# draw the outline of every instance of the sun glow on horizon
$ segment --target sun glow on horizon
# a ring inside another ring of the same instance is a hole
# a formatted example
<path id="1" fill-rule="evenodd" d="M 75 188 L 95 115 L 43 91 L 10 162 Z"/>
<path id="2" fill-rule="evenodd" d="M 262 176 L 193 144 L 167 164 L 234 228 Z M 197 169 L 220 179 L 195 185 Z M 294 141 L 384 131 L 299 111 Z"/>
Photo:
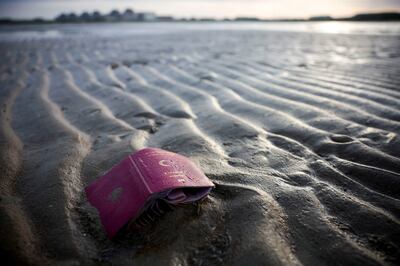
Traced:
<path id="1" fill-rule="evenodd" d="M 0 2 L 0 17 L 31 18 L 37 17 L 52 18 L 62 12 L 70 12 L 81 13 L 84 11 L 92 11 L 97 10 L 101 12 L 106 13 L 113 9 L 123 10 L 127 8 L 131 8 L 141 11 L 153 11 L 160 15 L 171 15 L 182 18 L 197 17 L 230 18 L 241 16 L 276 19 L 277 18 L 306 18 L 323 15 L 338 17 L 342 17 L 351 16 L 357 13 L 376 12 L 395 11 L 400 12 L 400 1 L 392 0 L 373 1 L 369 0 L 281 0 L 277 1 L 267 0 L 250 0 L 246 1 L 240 0 L 140 0 L 133 1 L 121 0 L 116 0 L 112 1 L 108 0 L 96 1 L 85 0 L 81 1 L 65 0 L 58 1 L 42 0 L 22 0 L 16 1 L 4 0 Z"/>

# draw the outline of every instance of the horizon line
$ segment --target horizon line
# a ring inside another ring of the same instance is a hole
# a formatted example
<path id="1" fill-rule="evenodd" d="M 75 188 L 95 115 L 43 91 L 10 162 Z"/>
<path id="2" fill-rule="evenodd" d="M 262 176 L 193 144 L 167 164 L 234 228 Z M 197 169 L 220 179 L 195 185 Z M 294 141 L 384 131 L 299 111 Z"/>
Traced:
<path id="1" fill-rule="evenodd" d="M 154 14 L 157 18 L 166 17 L 170 17 L 177 21 L 181 20 L 204 20 L 225 21 L 241 19 L 252 19 L 262 21 L 309 21 L 314 19 L 323 18 L 329 18 L 329 20 L 343 20 L 350 19 L 357 16 L 364 15 L 387 15 L 392 14 L 400 16 L 400 10 L 394 9 L 384 11 L 376 12 L 356 12 L 349 16 L 335 16 L 326 14 L 322 14 L 305 17 L 292 17 L 270 18 L 254 16 L 245 16 L 224 17 L 220 18 L 209 16 L 176 16 L 164 14 L 158 14 L 152 11 L 142 11 L 136 12 L 134 9 L 130 8 L 121 9 L 117 8 L 113 8 L 106 12 L 101 12 L 95 9 L 91 11 L 73 12 L 62 12 L 55 16 L 51 18 L 38 17 L 24 18 L 0 17 L 0 20 L 21 21 L 33 21 L 37 20 L 48 21 L 48 22 L 55 21 L 62 15 L 68 15 L 73 14 L 79 17 L 85 14 L 91 15 L 97 12 L 102 16 L 109 16 L 113 11 L 117 11 L 122 16 L 126 11 L 131 10 L 138 14 Z"/>

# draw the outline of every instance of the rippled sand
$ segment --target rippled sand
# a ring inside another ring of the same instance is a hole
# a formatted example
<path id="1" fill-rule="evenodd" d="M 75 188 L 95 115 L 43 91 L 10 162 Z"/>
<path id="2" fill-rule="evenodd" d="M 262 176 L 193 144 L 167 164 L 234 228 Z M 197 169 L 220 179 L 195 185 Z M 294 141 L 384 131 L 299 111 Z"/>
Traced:
<path id="1" fill-rule="evenodd" d="M 400 259 L 400 73 L 400 37 L 220 30 L 114 37 L 73 37 L 59 39 L 10 41 L 0 43 L 0 100 L 1 104 L 0 159 L 1 181 L 0 185 L 1 249 L 10 262 L 38 264 L 94 264 L 101 263 L 147 265 L 329 265 L 333 264 L 356 265 L 396 264 Z M 127 237 L 113 242 L 106 238 L 95 211 L 86 201 L 82 188 L 130 153 L 147 146 L 161 148 L 186 155 L 196 162 L 216 185 L 208 199 L 197 206 L 186 206 L 169 212 L 158 221 Z"/>

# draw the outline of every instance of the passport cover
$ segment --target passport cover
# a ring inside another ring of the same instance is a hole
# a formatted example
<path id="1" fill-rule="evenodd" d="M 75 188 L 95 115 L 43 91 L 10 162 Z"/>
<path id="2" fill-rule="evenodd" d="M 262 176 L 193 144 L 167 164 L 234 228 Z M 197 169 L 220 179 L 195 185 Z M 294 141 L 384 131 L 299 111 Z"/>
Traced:
<path id="1" fill-rule="evenodd" d="M 145 148 L 129 156 L 114 167 L 104 175 L 99 178 L 85 188 L 86 195 L 88 200 L 98 211 L 102 223 L 109 238 L 114 237 L 119 230 L 129 221 L 133 221 L 137 218 L 145 211 L 154 207 L 158 200 L 164 200 L 168 203 L 174 205 L 189 203 L 194 202 L 203 198 L 210 192 L 214 185 L 194 163 L 184 156 L 171 152 L 156 148 Z"/>

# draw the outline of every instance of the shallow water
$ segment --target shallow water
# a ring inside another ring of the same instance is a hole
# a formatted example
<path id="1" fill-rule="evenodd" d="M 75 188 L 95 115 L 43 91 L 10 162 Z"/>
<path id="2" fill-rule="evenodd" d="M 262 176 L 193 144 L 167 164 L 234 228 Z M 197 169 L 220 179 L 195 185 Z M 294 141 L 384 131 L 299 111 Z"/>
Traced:
<path id="1" fill-rule="evenodd" d="M 111 37 L 148 34 L 165 34 L 177 32 L 192 31 L 223 31 L 227 30 L 232 31 L 273 31 L 296 32 L 340 34 L 385 35 L 400 36 L 400 22 L 335 22 L 217 22 L 195 22 L 151 23 L 96 23 L 90 24 L 38 25 L 30 25 L 0 26 L 0 40 L 31 39 L 50 39 L 68 37 L 80 37 L 90 35 L 107 37 Z"/>

